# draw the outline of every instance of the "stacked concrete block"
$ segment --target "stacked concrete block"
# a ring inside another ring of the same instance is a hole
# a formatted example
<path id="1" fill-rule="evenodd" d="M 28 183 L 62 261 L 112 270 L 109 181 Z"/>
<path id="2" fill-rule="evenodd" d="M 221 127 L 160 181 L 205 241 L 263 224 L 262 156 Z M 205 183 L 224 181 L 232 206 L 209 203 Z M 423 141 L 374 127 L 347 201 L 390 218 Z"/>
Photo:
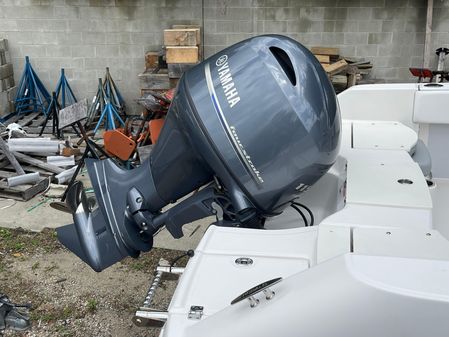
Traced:
<path id="1" fill-rule="evenodd" d="M 8 43 L 7 39 L 0 39 L 0 118 L 4 117 L 14 111 L 14 106 L 13 102 L 17 91 L 17 87 L 15 86 L 14 79 L 13 67 L 10 61 L 10 57 L 9 52 Z"/>

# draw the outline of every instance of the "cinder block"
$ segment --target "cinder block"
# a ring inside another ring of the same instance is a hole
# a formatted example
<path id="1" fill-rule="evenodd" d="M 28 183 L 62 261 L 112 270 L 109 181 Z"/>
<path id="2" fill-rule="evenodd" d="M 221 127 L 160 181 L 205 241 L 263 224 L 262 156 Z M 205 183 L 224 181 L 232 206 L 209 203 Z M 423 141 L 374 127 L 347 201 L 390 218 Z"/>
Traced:
<path id="1" fill-rule="evenodd" d="M 95 46 L 91 46 L 87 45 L 86 46 L 82 45 L 76 45 L 72 46 L 72 57 L 82 57 L 87 58 L 94 57 L 95 55 Z"/>
<path id="2" fill-rule="evenodd" d="M 8 101 L 8 96 L 7 92 L 0 92 L 0 116 L 3 116 L 7 115 L 12 112 L 11 108 L 11 104 L 9 100 Z"/>
<path id="3" fill-rule="evenodd" d="M 227 39 L 227 34 L 214 34 L 207 37 L 207 44 L 210 45 L 226 45 Z"/>
<path id="4" fill-rule="evenodd" d="M 88 44 L 105 44 L 106 42 L 106 35 L 105 33 L 97 32 L 83 32 L 82 35 L 83 43 Z"/>
<path id="5" fill-rule="evenodd" d="M 271 7 L 273 8 L 266 8 L 265 13 L 265 20 L 277 20 L 275 21 L 287 20 L 288 18 L 289 13 L 291 9 L 289 8 L 276 7 L 278 8 Z"/>
<path id="6" fill-rule="evenodd" d="M 361 0 L 338 0 L 337 3 L 337 7 L 360 7 L 361 3 Z"/>
<path id="7" fill-rule="evenodd" d="M 120 45 L 119 48 L 119 53 L 120 57 L 127 58 L 135 58 L 144 56 L 144 46 L 140 44 L 135 44 L 137 45 Z"/>
<path id="8" fill-rule="evenodd" d="M 46 56 L 51 57 L 71 57 L 72 55 L 72 47 L 69 45 L 53 45 L 49 46 L 46 46 Z"/>
<path id="9" fill-rule="evenodd" d="M 348 8 L 348 10 L 347 19 L 352 20 L 369 20 L 371 16 L 371 8 Z"/>
<path id="10" fill-rule="evenodd" d="M 393 34 L 390 32 L 388 33 L 369 33 L 368 40 L 368 44 L 382 44 L 380 45 L 388 44 L 392 42 L 392 38 Z"/>
<path id="11" fill-rule="evenodd" d="M 0 39 L 0 51 L 8 51 L 8 40 L 6 39 Z"/>
<path id="12" fill-rule="evenodd" d="M 372 73 L 375 78 L 388 79 L 396 79 L 398 76 L 398 70 L 395 68 L 390 67 L 386 68 L 373 68 L 373 73 Z"/>
<path id="13" fill-rule="evenodd" d="M 324 19 L 327 20 L 345 20 L 347 17 L 347 8 L 336 8 L 332 6 L 331 6 L 324 9 Z"/>
<path id="14" fill-rule="evenodd" d="M 238 31 L 238 27 L 235 23 L 235 21 L 216 21 L 216 32 L 219 33 L 231 33 L 236 32 Z M 210 38 L 209 37 L 209 36 L 213 36 L 208 30 L 204 30 L 207 35 L 206 39 Z M 208 39 L 207 42 L 208 44 Z"/>
<path id="15" fill-rule="evenodd" d="M 368 33 L 352 33 L 346 32 L 348 33 L 344 33 L 344 44 L 354 45 L 363 44 L 361 45 L 369 43 L 368 42 Z"/>
<path id="16" fill-rule="evenodd" d="M 46 55 L 46 46 L 42 45 L 25 45 L 20 47 L 22 55 L 27 55 L 31 58 L 33 59 L 39 57 L 45 57 Z"/>
<path id="17" fill-rule="evenodd" d="M 6 51 L 5 53 L 5 57 L 6 63 L 12 63 L 10 52 L 11 51 Z"/>
<path id="18" fill-rule="evenodd" d="M 343 44 L 344 42 L 344 33 L 324 33 L 322 34 L 321 43 L 324 45 L 332 45 Z"/>
<path id="19" fill-rule="evenodd" d="M 266 0 L 266 6 L 269 7 L 287 7 L 288 5 L 288 0 Z"/>
<path id="20" fill-rule="evenodd" d="M 383 21 L 379 20 L 360 20 L 362 21 L 358 21 L 358 29 L 356 29 L 360 32 L 367 32 L 371 33 L 380 32 L 382 31 L 382 27 Z"/>
<path id="21" fill-rule="evenodd" d="M 9 77 L 12 76 L 13 76 L 13 68 L 12 64 L 8 63 L 0 66 L 0 79 L 4 79 Z"/>
<path id="22" fill-rule="evenodd" d="M 15 85 L 14 81 L 14 77 L 12 76 L 9 77 L 1 80 L 0 81 L 0 90 L 1 92 L 6 91 Z"/>
<path id="23" fill-rule="evenodd" d="M 7 63 L 6 60 L 6 56 L 5 51 L 0 51 L 0 65 L 5 65 Z"/>
<path id="24" fill-rule="evenodd" d="M 313 20 L 322 20 L 324 17 L 324 7 L 302 7 L 300 13 L 300 19 Z"/>
<path id="25" fill-rule="evenodd" d="M 320 45 L 322 42 L 322 35 L 321 33 L 300 33 L 302 34 L 298 34 L 298 41 L 301 42 L 301 43 L 309 46 L 314 45 Z M 324 35 L 326 35 L 327 34 L 322 34 Z"/>
<path id="26" fill-rule="evenodd" d="M 7 91 L 7 99 L 10 101 L 14 101 L 17 93 L 17 88 L 18 90 L 17 86 L 14 86 L 10 88 Z"/>
<path id="27" fill-rule="evenodd" d="M 97 57 L 106 58 L 111 58 L 118 57 L 119 55 L 120 49 L 118 45 L 105 45 L 101 46 L 96 46 L 95 48 Z"/>
<path id="28" fill-rule="evenodd" d="M 377 56 L 378 45 L 361 45 L 356 47 L 356 54 L 355 56 L 365 57 L 372 56 Z"/>
<path id="29" fill-rule="evenodd" d="M 358 30 L 358 21 L 348 21 L 345 20 L 341 21 L 336 21 L 335 24 L 335 32 L 357 32 Z"/>
<path id="30" fill-rule="evenodd" d="M 264 31 L 267 33 L 276 33 L 274 32 L 280 33 L 287 32 L 287 21 L 283 21 L 279 22 L 275 21 L 265 21 L 264 26 Z"/>

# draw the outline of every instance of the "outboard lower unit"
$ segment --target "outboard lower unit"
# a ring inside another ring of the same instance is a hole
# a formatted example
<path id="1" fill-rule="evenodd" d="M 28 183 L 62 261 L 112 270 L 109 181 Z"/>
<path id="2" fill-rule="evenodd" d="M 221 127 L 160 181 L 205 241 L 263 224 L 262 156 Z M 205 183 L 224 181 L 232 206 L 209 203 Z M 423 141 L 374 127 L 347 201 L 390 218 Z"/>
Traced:
<path id="1" fill-rule="evenodd" d="M 86 160 L 87 169 L 95 191 L 98 206 L 94 211 L 83 193 L 81 183 L 75 184 L 67 195 L 67 204 L 73 211 L 74 224 L 58 228 L 59 240 L 95 270 L 100 271 L 127 256 L 137 257 L 141 251 L 148 251 L 152 248 L 153 236 L 163 225 L 176 238 L 181 237 L 183 224 L 214 214 L 223 214 L 218 224 L 258 228 L 263 227 L 264 219 L 280 213 L 290 202 L 316 182 L 333 164 L 338 153 L 341 123 L 335 93 L 327 76 L 316 58 L 303 46 L 290 38 L 274 35 L 253 37 L 234 45 L 209 58 L 186 72 L 181 79 L 161 133 L 149 159 L 133 170 L 122 170 L 110 160 Z M 161 208 L 202 187 L 199 191 L 162 213 Z"/>

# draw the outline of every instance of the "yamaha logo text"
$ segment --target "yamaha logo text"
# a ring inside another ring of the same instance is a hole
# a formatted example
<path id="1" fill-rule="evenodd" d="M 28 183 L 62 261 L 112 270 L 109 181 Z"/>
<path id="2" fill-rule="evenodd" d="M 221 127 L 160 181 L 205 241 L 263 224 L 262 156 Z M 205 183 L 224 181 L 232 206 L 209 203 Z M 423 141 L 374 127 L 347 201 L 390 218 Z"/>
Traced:
<path id="1" fill-rule="evenodd" d="M 219 79 L 229 106 L 232 108 L 240 101 L 240 97 L 233 81 L 232 74 L 229 66 L 228 59 L 228 55 L 222 55 L 217 59 L 215 64 L 218 68 Z"/>

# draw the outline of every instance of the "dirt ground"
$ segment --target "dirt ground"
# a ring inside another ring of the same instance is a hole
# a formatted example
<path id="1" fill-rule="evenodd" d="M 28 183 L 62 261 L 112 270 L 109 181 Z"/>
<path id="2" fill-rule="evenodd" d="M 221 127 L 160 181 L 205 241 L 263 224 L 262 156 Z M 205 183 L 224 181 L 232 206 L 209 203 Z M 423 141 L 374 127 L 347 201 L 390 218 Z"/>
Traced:
<path id="1" fill-rule="evenodd" d="M 136 309 L 142 304 L 155 266 L 161 257 L 171 261 L 184 252 L 157 248 L 137 259 L 128 258 L 100 273 L 96 273 L 74 255 L 61 246 L 58 242 L 54 230 L 47 229 L 40 233 L 0 228 L 0 293 L 7 294 L 13 303 L 31 303 L 32 329 L 21 333 L 6 330 L 4 336 L 50 337 L 57 336 L 102 336 L 133 337 L 146 336 L 157 337 L 160 331 L 152 329 L 136 327 L 131 320 Z M 172 294 L 176 286 L 177 280 L 172 279 L 163 281 L 155 297 L 154 306 L 159 309 L 166 309 Z M 186 260 L 182 259 L 178 265 L 186 264 Z"/>

